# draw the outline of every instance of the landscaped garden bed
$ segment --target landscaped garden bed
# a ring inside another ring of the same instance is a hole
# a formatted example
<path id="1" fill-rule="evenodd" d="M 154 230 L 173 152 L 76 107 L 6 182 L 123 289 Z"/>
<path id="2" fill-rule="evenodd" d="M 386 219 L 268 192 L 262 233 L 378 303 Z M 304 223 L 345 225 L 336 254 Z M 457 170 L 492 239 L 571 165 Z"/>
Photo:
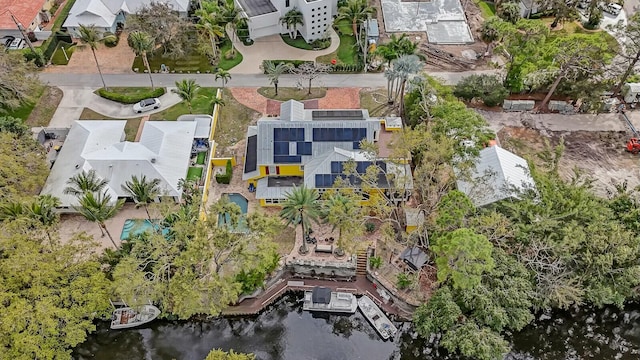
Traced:
<path id="1" fill-rule="evenodd" d="M 256 91 L 261 95 L 267 98 L 281 101 L 294 100 L 307 100 L 321 98 L 325 97 L 327 89 L 325 88 L 313 87 L 310 95 L 307 88 L 299 89 L 290 87 L 278 88 L 278 96 L 275 95 L 275 89 L 272 87 L 261 87 Z"/>
<path id="2" fill-rule="evenodd" d="M 337 50 L 333 53 L 317 57 L 316 61 L 329 64 L 332 64 L 332 60 L 336 60 L 337 64 L 355 65 L 359 64 L 358 50 L 356 46 L 356 42 L 351 25 L 347 20 L 342 20 L 335 23 L 334 27 L 340 38 L 340 44 Z"/>
<path id="3" fill-rule="evenodd" d="M 118 102 L 124 104 L 134 104 L 139 102 L 144 99 L 151 98 L 156 98 L 165 95 L 166 89 L 162 87 L 154 89 L 143 87 L 110 87 L 108 90 L 103 88 L 97 89 L 96 94 L 106 99 Z"/>
<path id="4" fill-rule="evenodd" d="M 217 88 L 203 87 L 198 90 L 197 95 L 192 102 L 192 114 L 206 114 L 211 115 L 213 111 L 213 106 L 212 101 L 216 94 Z M 189 114 L 189 109 L 187 104 L 184 101 L 164 110 L 150 115 L 150 120 L 177 120 L 178 117 L 185 114 Z"/>

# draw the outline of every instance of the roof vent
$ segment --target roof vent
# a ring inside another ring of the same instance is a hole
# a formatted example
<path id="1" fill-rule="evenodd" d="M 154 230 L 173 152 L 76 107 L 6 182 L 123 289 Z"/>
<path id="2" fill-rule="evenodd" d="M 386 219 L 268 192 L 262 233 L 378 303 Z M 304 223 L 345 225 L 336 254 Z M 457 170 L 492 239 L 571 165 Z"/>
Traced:
<path id="1" fill-rule="evenodd" d="M 151 158 L 151 160 L 150 160 L 152 164 L 155 164 L 156 162 L 156 158 Z"/>

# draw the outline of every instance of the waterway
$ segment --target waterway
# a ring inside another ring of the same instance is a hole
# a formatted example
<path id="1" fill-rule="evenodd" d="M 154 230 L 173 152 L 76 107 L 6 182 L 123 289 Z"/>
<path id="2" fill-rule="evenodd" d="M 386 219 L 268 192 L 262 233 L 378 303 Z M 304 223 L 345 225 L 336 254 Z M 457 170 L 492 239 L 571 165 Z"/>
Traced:
<path id="1" fill-rule="evenodd" d="M 107 323 L 100 323 L 96 332 L 74 351 L 74 359 L 105 359 L 202 360 L 212 348 L 232 349 L 242 352 L 254 352 L 260 360 L 405 360 L 458 359 L 439 349 L 434 349 L 427 340 L 417 338 L 408 323 L 401 326 L 401 335 L 394 341 L 382 341 L 374 330 L 359 312 L 351 316 L 326 315 L 319 316 L 302 311 L 301 297 L 289 296 L 282 299 L 256 317 L 180 322 L 158 321 L 138 329 L 114 331 L 109 329 Z M 630 305 L 623 311 L 611 308 L 596 310 L 584 309 L 572 312 L 559 312 L 538 315 L 536 321 L 519 333 L 510 336 L 514 349 L 506 358 L 510 360 L 570 360 L 587 359 L 636 360 L 640 358 L 640 305 Z"/>

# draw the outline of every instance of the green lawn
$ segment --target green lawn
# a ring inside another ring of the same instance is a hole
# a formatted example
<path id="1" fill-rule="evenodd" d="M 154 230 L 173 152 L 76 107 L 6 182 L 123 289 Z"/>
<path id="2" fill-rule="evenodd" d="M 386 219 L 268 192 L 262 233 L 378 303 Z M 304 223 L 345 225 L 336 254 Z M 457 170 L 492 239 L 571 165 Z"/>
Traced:
<path id="1" fill-rule="evenodd" d="M 204 87 L 200 89 L 196 97 L 192 102 L 193 114 L 211 114 L 213 110 L 212 100 L 216 93 L 217 88 Z M 155 113 L 150 116 L 150 120 L 176 120 L 180 115 L 189 114 L 189 110 L 187 105 L 184 101 L 169 108 L 157 113 Z"/>
<path id="2" fill-rule="evenodd" d="M 109 92 L 116 93 L 126 96 L 135 97 L 139 97 L 142 95 L 146 95 L 146 97 L 150 97 L 147 94 L 151 93 L 152 91 L 151 87 L 109 87 Z M 93 92 L 98 95 L 98 90 Z"/>
<path id="3" fill-rule="evenodd" d="M 26 121 L 29 116 L 38 102 L 44 91 L 46 87 L 42 86 L 37 89 L 36 90 L 32 100 L 28 102 L 23 104 L 19 107 L 12 111 L 10 111 L 5 115 L 21 119 Z"/>
<path id="4" fill-rule="evenodd" d="M 67 57 L 70 59 L 72 55 L 76 48 L 76 45 L 60 41 L 56 50 L 53 54 L 51 60 L 52 64 L 57 65 L 67 65 L 69 61 L 65 56 L 65 52 L 63 52 L 63 47 L 66 52 Z"/>
<path id="5" fill-rule="evenodd" d="M 157 49 L 152 55 L 148 57 L 150 67 L 152 72 L 159 71 L 163 63 L 171 71 L 187 73 L 187 72 L 194 73 L 198 71 L 202 73 L 213 72 L 214 68 L 209 62 L 207 57 L 194 51 L 186 54 L 177 59 L 162 56 L 162 49 Z M 138 68 L 138 73 L 144 73 L 145 68 L 141 57 L 136 56 L 132 65 L 132 69 Z"/>
<path id="6" fill-rule="evenodd" d="M 496 15 L 495 3 L 482 0 L 474 0 L 476 4 L 479 8 L 482 14 L 482 16 L 485 20 Z"/>
<path id="7" fill-rule="evenodd" d="M 275 91 L 274 87 L 262 87 L 258 89 L 258 93 L 263 96 L 272 99 L 283 101 L 291 100 L 291 99 L 300 101 L 301 100 L 306 100 L 320 98 L 326 96 L 326 88 L 312 87 L 312 93 L 309 95 L 306 87 L 301 90 L 296 89 L 298 88 L 284 87 L 278 87 L 278 96 L 275 96 Z"/>
<path id="8" fill-rule="evenodd" d="M 583 28 L 579 22 L 575 21 L 571 22 L 565 22 L 560 30 L 551 30 L 551 37 L 558 37 L 576 33 L 581 34 L 587 34 L 601 38 L 601 40 L 609 44 L 610 48 L 616 50 L 619 48 L 619 44 L 615 38 L 612 35 L 601 29 L 595 30 L 587 30 Z M 551 17 L 541 19 L 545 24 L 549 25 L 555 20 Z"/>
<path id="9" fill-rule="evenodd" d="M 197 158 L 196 163 L 200 165 L 204 165 L 206 156 L 206 152 L 200 152 L 197 154 Z"/>
<path id="10" fill-rule="evenodd" d="M 337 50 L 333 53 L 317 57 L 316 61 L 324 63 L 329 63 L 334 59 L 338 60 L 338 63 L 354 65 L 358 63 L 357 49 L 355 45 L 356 41 L 353 35 L 351 24 L 346 20 L 341 20 L 336 23 L 334 27 L 336 28 L 340 39 L 340 44 Z"/>
<path id="11" fill-rule="evenodd" d="M 299 35 L 295 38 L 297 39 L 293 39 L 287 34 L 282 34 L 280 35 L 283 41 L 290 46 L 301 49 L 306 50 L 313 50 L 313 47 L 305 41 L 303 37 L 298 34 Z"/>
<path id="12" fill-rule="evenodd" d="M 234 57 L 228 60 L 225 55 L 231 50 L 231 41 L 224 41 L 221 46 L 221 58 L 218 64 L 218 67 L 228 71 L 230 69 L 242 62 L 243 58 L 242 54 L 236 50 L 236 53 Z"/>
<path id="13" fill-rule="evenodd" d="M 373 88 L 371 89 L 362 89 L 359 94 L 360 100 L 360 107 L 369 111 L 370 116 L 379 117 L 387 116 L 396 111 L 395 107 L 387 105 L 387 93 L 386 89 L 382 88 Z"/>
<path id="14" fill-rule="evenodd" d="M 46 86 L 44 91 L 36 103 L 36 105 L 26 119 L 26 124 L 33 127 L 42 126 L 48 126 L 55 112 L 58 107 L 63 96 L 62 90 L 56 87 Z"/>
<path id="15" fill-rule="evenodd" d="M 189 167 L 187 175 L 187 180 L 200 180 L 202 176 L 203 171 L 203 167 Z"/>
<path id="16" fill-rule="evenodd" d="M 126 119 L 127 122 L 125 126 L 125 141 L 134 141 L 142 118 L 138 117 L 139 118 Z M 80 116 L 79 120 L 122 120 L 109 117 L 96 112 L 88 108 L 84 108 Z"/>

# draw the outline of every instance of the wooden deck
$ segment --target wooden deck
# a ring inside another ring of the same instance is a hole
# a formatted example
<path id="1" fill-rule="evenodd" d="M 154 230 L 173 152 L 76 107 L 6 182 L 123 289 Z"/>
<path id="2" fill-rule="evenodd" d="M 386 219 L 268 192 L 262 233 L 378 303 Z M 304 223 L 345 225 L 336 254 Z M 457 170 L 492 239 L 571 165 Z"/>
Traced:
<path id="1" fill-rule="evenodd" d="M 231 306 L 222 311 L 222 315 L 227 316 L 245 316 L 256 315 L 287 293 L 309 290 L 316 286 L 329 287 L 332 291 L 347 292 L 359 295 L 367 295 L 383 310 L 388 314 L 394 316 L 399 320 L 410 320 L 409 315 L 392 304 L 385 304 L 372 283 L 364 276 L 356 276 L 356 281 L 339 281 L 308 279 L 303 280 L 291 277 L 285 277 L 281 279 L 257 297 L 245 300 L 237 305 Z"/>

